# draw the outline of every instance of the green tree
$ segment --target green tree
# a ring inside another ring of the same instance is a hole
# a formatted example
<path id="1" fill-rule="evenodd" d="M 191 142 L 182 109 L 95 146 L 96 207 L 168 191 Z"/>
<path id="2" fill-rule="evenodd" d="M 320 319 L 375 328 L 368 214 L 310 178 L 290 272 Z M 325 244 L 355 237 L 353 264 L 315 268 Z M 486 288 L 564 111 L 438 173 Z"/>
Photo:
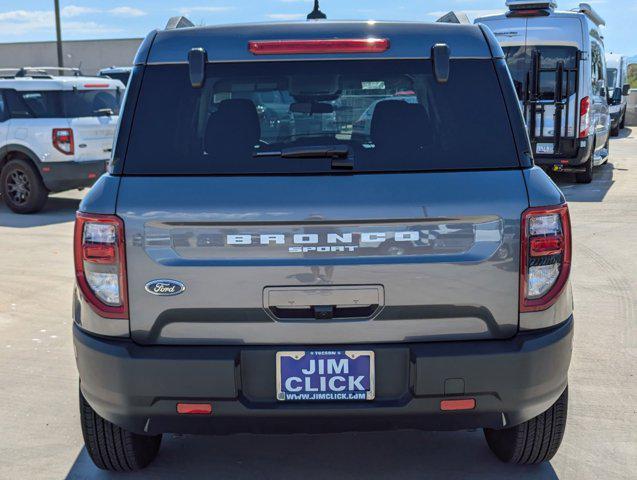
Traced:
<path id="1" fill-rule="evenodd" d="M 632 89 L 633 88 L 637 88 L 637 64 L 630 64 L 628 68 L 628 81 L 630 84 Z"/>

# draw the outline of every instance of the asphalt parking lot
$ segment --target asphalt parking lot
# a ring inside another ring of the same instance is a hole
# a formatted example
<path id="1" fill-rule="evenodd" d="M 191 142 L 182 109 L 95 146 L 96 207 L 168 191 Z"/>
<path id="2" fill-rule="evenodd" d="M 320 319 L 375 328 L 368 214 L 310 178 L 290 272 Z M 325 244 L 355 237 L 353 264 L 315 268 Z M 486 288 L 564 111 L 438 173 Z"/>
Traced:
<path id="1" fill-rule="evenodd" d="M 597 170 L 593 184 L 579 186 L 566 176 L 557 179 L 570 203 L 574 232 L 574 262 L 573 281 L 576 310 L 575 350 L 570 372 L 569 420 L 563 446 L 552 463 L 526 469 L 500 464 L 490 453 L 480 432 L 388 432 L 357 434 L 276 436 L 242 435 L 223 437 L 166 436 L 157 462 L 135 478 L 227 478 L 238 479 L 299 478 L 345 478 L 580 479 L 635 479 L 637 461 L 637 128 L 623 130 L 621 137 L 612 140 L 610 162 Z M 130 478 L 126 475 L 110 475 L 94 468 L 83 447 L 77 404 L 77 376 L 73 355 L 70 312 L 73 279 L 72 256 L 72 222 L 83 193 L 74 192 L 53 196 L 42 213 L 31 216 L 14 216 L 0 202 L 0 385 L 3 411 L 0 417 L 0 479 L 41 479 Z"/>

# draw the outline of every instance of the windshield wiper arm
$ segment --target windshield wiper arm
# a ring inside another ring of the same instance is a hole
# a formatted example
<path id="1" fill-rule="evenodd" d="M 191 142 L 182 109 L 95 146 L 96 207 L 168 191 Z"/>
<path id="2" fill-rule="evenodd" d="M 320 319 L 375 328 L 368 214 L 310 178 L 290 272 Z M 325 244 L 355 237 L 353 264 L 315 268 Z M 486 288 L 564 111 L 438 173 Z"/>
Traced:
<path id="1" fill-rule="evenodd" d="M 344 145 L 337 145 L 333 146 L 313 146 L 291 147 L 277 151 L 265 151 L 253 153 L 255 157 L 277 157 L 294 159 L 313 158 L 327 158 L 336 159 L 347 158 L 349 154 L 349 148 Z"/>

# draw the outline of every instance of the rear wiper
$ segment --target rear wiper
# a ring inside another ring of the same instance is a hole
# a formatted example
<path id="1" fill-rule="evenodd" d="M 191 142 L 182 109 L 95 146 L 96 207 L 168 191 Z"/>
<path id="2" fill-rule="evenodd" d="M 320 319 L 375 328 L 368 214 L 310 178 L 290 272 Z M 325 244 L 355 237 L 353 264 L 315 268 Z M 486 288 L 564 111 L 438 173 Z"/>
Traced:
<path id="1" fill-rule="evenodd" d="M 278 151 L 264 151 L 254 153 L 254 157 L 278 157 L 292 159 L 311 159 L 322 158 L 331 159 L 331 169 L 344 169 L 349 170 L 353 169 L 353 164 L 349 158 L 349 148 L 344 145 L 338 145 L 336 146 L 315 146 L 293 147 L 288 148 Z"/>
<path id="2" fill-rule="evenodd" d="M 334 146 L 313 146 L 291 147 L 277 151 L 264 151 L 254 153 L 254 157 L 276 157 L 296 159 L 309 158 L 330 158 L 334 159 L 347 158 L 349 153 L 349 147 L 342 145 L 338 145 Z"/>
<path id="3" fill-rule="evenodd" d="M 96 110 L 93 113 L 98 116 L 112 116 L 114 115 L 114 111 L 110 108 L 104 108 Z"/>

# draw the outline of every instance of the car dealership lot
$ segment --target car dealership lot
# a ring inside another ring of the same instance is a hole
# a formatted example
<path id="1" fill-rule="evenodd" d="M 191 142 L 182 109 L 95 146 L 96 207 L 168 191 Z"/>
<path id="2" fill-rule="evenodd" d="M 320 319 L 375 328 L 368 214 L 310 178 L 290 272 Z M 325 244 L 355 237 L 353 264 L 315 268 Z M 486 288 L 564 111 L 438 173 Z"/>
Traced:
<path id="1" fill-rule="evenodd" d="M 575 348 L 570 377 L 570 414 L 564 443 L 552 463 L 526 469 L 502 465 L 489 452 L 480 432 L 394 432 L 282 436 L 243 435 L 200 438 L 166 435 L 158 460 L 136 478 L 201 478 L 216 474 L 217 478 L 381 478 L 492 478 L 629 479 L 637 469 L 637 313 L 637 131 L 624 130 L 619 139 L 612 139 L 610 163 L 598 169 L 591 185 L 577 185 L 560 176 L 558 180 L 570 203 L 574 234 L 574 286 L 576 325 Z M 73 280 L 72 254 L 72 220 L 83 193 L 76 192 L 53 196 L 42 213 L 32 216 L 16 216 L 0 203 L 0 381 L 4 410 L 0 418 L 0 478 L 112 478 L 92 465 L 82 445 L 77 404 L 77 375 L 73 358 L 70 311 Z"/>

